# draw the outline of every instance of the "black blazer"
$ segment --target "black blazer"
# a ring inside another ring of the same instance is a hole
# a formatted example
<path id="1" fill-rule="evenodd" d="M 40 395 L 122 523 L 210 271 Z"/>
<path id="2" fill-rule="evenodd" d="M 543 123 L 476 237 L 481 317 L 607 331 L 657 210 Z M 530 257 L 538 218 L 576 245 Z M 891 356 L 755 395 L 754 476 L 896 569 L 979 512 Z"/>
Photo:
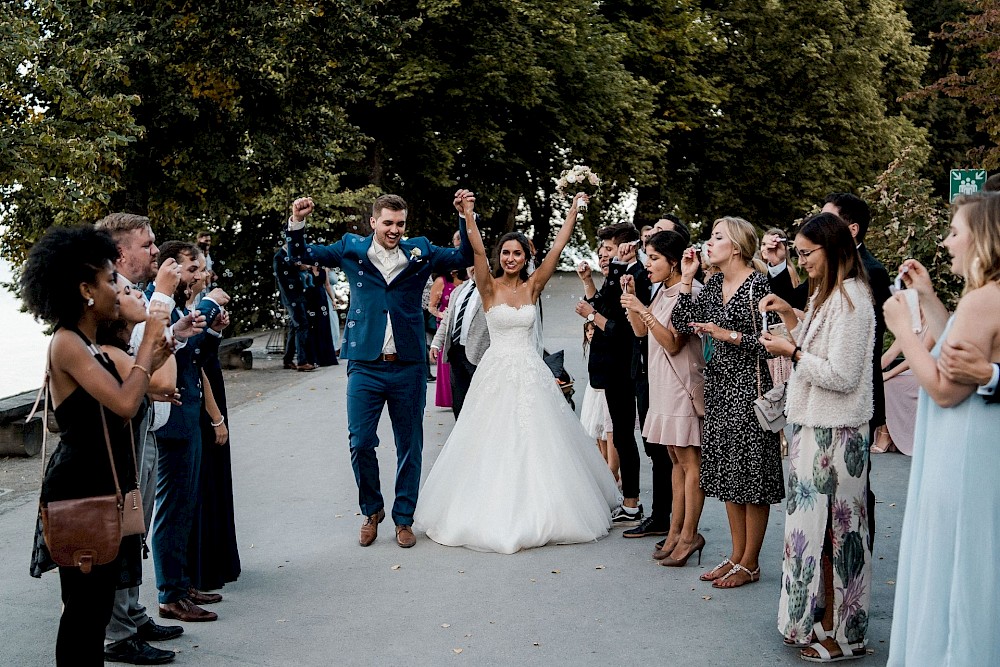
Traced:
<path id="1" fill-rule="evenodd" d="M 594 307 L 596 311 L 608 320 L 603 331 L 599 328 L 595 328 L 588 360 L 588 372 L 590 376 L 590 385 L 595 388 L 606 388 L 617 380 L 622 380 L 622 374 L 631 368 L 636 342 L 625 312 L 620 303 L 621 289 L 618 280 L 620 271 L 610 273 L 595 296 L 586 300 Z"/>

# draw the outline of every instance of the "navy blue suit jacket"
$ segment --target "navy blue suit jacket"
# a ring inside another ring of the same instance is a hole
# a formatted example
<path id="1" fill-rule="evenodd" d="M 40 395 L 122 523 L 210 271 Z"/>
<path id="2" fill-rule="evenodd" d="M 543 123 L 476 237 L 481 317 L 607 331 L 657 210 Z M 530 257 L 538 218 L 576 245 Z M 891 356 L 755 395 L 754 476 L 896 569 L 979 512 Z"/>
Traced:
<path id="1" fill-rule="evenodd" d="M 461 245 L 458 249 L 437 247 L 423 237 L 400 241 L 399 248 L 409 260 L 408 264 L 389 284 L 367 256 L 374 237 L 346 234 L 340 241 L 328 246 L 306 244 L 304 230 L 287 231 L 288 253 L 292 260 L 305 264 L 342 268 L 350 284 L 350 303 L 340 358 L 362 361 L 375 361 L 382 352 L 387 317 L 391 318 L 394 342 L 401 361 L 418 362 L 426 361 L 426 346 L 423 310 L 421 302 L 424 287 L 431 272 L 444 273 L 473 265 L 473 254 L 463 219 L 459 227 Z"/>

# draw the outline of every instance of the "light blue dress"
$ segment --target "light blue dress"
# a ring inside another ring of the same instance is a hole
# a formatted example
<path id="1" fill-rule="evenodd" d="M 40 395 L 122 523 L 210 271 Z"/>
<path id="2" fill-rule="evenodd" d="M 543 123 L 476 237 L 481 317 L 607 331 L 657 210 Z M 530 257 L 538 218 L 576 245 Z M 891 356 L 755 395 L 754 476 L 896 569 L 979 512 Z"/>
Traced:
<path id="1" fill-rule="evenodd" d="M 914 449 L 901 542 L 888 666 L 945 667 L 1000 665 L 1000 576 L 996 560 L 1000 551 L 1000 404 L 989 405 L 975 393 L 953 408 L 941 408 L 921 388 L 914 437 Z M 950 320 L 932 353 L 936 359 L 952 324 Z"/>

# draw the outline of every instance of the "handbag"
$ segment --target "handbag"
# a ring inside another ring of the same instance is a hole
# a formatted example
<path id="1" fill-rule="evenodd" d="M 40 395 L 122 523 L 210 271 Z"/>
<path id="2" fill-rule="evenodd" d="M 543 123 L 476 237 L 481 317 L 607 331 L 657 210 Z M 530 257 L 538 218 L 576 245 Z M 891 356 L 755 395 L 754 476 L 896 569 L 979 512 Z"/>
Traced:
<path id="1" fill-rule="evenodd" d="M 784 428 L 787 422 L 785 412 L 785 395 L 786 383 L 781 383 L 775 386 L 766 393 L 762 393 L 762 386 L 760 365 L 762 360 L 758 358 L 756 362 L 757 380 L 757 392 L 758 396 L 753 402 L 753 411 L 763 431 L 778 433 Z M 757 318 L 753 310 L 752 285 L 750 304 L 752 321 L 756 322 Z"/>
<path id="2" fill-rule="evenodd" d="M 122 511 L 122 536 L 146 534 L 146 528 L 144 520 L 144 513 L 139 485 L 138 456 L 135 449 L 134 434 L 130 423 L 128 428 L 132 444 L 131 450 L 136 474 L 136 487 L 125 494 Z M 104 412 L 102 406 L 102 422 L 104 419 Z M 106 423 L 105 425 L 105 435 L 107 436 Z"/>
<path id="3" fill-rule="evenodd" d="M 103 565 L 111 562 L 117 557 L 122 537 L 123 499 L 118 480 L 103 407 L 101 413 L 107 451 L 115 486 L 115 493 L 97 496 L 40 503 L 40 513 L 45 544 L 53 561 L 60 567 L 78 567 L 83 574 L 90 573 L 94 565 Z M 47 368 L 44 382 L 29 417 L 29 421 L 37 408 L 39 400 L 44 399 L 44 415 L 47 424 L 48 416 L 50 372 Z M 43 431 L 42 462 L 46 459 L 47 429 Z"/>

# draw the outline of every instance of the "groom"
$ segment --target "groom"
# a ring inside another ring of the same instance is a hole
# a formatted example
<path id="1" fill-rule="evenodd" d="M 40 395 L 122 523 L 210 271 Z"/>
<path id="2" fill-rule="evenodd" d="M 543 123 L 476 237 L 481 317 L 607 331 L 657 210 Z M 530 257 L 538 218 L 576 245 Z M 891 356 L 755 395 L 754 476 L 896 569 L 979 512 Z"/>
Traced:
<path id="1" fill-rule="evenodd" d="M 441 274 L 473 264 L 473 255 L 464 220 L 460 224 L 460 246 L 456 249 L 435 247 L 424 237 L 404 240 L 407 212 L 407 203 L 398 195 L 382 195 L 374 202 L 370 222 L 374 234 L 366 237 L 347 233 L 339 242 L 326 246 L 305 244 L 304 223 L 315 207 L 309 197 L 295 199 L 288 224 L 287 251 L 293 262 L 343 269 L 350 283 L 351 297 L 341 356 L 348 360 L 347 408 L 350 451 L 364 520 L 358 540 L 363 547 L 376 540 L 378 524 L 386 517 L 380 487 L 378 462 L 375 450 L 379 442 L 376 430 L 383 408 L 387 402 L 397 450 L 397 468 L 393 514 L 398 545 L 406 549 L 416 544 L 412 526 L 420 480 L 423 442 L 422 421 L 426 400 L 426 368 L 424 326 L 421 301 L 424 285 L 432 272 Z M 454 204 L 461 211 L 461 199 Z"/>

